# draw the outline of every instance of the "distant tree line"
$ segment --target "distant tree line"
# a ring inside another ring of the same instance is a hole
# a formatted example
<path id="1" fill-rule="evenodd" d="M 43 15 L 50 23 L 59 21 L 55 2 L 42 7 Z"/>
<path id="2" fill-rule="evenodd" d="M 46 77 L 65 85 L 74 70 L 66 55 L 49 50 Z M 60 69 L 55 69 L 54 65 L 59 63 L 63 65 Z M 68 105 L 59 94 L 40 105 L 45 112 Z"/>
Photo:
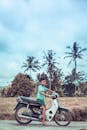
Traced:
<path id="1" fill-rule="evenodd" d="M 77 42 L 74 42 L 72 47 L 68 46 L 66 47 L 68 50 L 68 52 L 65 52 L 65 56 L 64 59 L 69 58 L 70 58 L 70 60 L 68 64 L 68 68 L 73 61 L 74 65 L 70 74 L 66 76 L 64 76 L 64 74 L 59 66 L 59 65 L 58 61 L 56 57 L 56 53 L 52 50 L 48 50 L 46 53 L 44 50 L 43 55 L 43 63 L 40 63 L 38 59 L 33 56 L 27 56 L 26 60 L 25 61 L 22 66 L 22 68 L 25 68 L 24 73 L 24 74 L 19 73 L 14 79 L 12 83 L 11 87 L 8 88 L 7 92 L 7 96 L 15 96 L 19 95 L 30 96 L 33 91 L 34 93 L 34 89 L 37 85 L 38 86 L 40 78 L 43 77 L 47 80 L 48 86 L 46 86 L 53 90 L 59 93 L 61 97 L 62 96 L 80 96 L 87 95 L 87 75 L 84 70 L 83 72 L 77 70 L 78 66 L 76 65 L 78 65 L 77 60 L 81 59 L 81 61 L 84 57 L 84 55 L 83 55 L 87 49 L 87 48 L 81 48 Z M 32 71 L 35 72 L 39 72 L 41 68 L 45 68 L 45 73 L 37 73 L 37 80 L 35 81 L 33 80 L 32 75 Z"/>

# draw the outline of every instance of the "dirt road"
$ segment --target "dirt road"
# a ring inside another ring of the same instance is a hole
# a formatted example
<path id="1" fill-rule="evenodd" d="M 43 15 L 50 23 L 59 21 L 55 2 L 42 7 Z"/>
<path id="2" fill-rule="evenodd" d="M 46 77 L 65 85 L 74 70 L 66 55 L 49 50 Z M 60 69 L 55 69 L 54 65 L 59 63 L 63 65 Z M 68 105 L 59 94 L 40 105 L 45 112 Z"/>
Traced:
<path id="1" fill-rule="evenodd" d="M 30 124 L 24 126 L 19 124 L 15 121 L 5 120 L 0 120 L 0 130 L 45 130 L 43 129 L 48 130 L 48 129 L 53 130 L 87 130 L 87 122 L 71 122 L 71 124 L 70 125 L 65 127 L 61 127 L 56 125 L 55 122 L 47 122 L 47 125 L 46 126 L 42 126 L 40 122 L 33 122 Z"/>

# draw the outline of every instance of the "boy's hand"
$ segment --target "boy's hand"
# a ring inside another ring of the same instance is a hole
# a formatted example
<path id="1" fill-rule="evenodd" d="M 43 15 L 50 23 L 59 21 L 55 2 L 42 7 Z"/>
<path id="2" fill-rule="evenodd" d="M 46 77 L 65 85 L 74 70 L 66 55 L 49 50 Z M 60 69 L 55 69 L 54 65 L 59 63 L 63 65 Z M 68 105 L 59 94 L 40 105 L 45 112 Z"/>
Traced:
<path id="1" fill-rule="evenodd" d="M 49 98 L 51 98 L 51 95 L 48 95 Z"/>

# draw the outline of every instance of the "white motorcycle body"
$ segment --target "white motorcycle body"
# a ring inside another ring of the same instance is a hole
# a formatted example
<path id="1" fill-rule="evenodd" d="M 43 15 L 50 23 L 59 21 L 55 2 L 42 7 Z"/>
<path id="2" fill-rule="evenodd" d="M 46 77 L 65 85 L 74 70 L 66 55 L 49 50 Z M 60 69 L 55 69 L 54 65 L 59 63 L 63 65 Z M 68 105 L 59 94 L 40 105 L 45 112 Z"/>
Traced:
<path id="1" fill-rule="evenodd" d="M 59 105 L 57 98 L 56 99 L 52 99 L 52 104 L 50 108 L 46 110 L 46 119 L 47 121 L 51 121 L 56 113 L 58 109 Z"/>

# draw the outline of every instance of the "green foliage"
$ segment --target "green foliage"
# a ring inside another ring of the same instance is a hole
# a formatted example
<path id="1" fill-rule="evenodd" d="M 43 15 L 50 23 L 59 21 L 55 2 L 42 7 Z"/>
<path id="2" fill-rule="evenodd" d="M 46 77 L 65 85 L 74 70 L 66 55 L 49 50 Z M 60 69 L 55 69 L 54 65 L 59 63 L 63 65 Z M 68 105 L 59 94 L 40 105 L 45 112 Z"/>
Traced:
<path id="1" fill-rule="evenodd" d="M 53 50 L 48 50 L 47 55 L 44 51 L 44 57 L 43 55 L 44 61 L 43 66 L 47 66 L 47 73 L 49 74 L 49 78 L 52 79 L 53 77 L 54 70 L 58 69 L 56 64 L 59 64 L 56 62 L 55 55 L 56 53 L 53 52 Z"/>
<path id="2" fill-rule="evenodd" d="M 75 85 L 71 83 L 67 83 L 69 84 L 63 84 L 62 87 L 64 95 L 62 96 L 69 96 L 70 97 L 75 96 Z"/>
<path id="3" fill-rule="evenodd" d="M 80 83 L 79 87 L 80 95 L 81 96 L 85 96 L 86 95 L 87 97 L 87 81 L 86 83 L 84 82 L 85 83 Z"/>
<path id="4" fill-rule="evenodd" d="M 31 71 L 37 72 L 35 71 L 40 70 L 39 61 L 34 59 L 36 58 L 33 56 L 28 56 L 26 60 L 26 63 L 23 63 L 23 66 L 21 66 L 25 68 L 25 71 L 23 72 L 30 71 L 30 78 L 31 76 Z"/>
<path id="5" fill-rule="evenodd" d="M 82 48 L 79 46 L 80 45 L 76 43 L 78 42 L 74 42 L 72 47 L 68 46 L 67 49 L 69 49 L 69 51 L 64 53 L 67 55 L 63 58 L 71 58 L 69 64 L 67 65 L 70 65 L 72 61 L 73 63 L 74 61 L 74 72 L 73 74 L 75 81 L 77 77 L 76 78 L 77 68 L 77 59 L 83 59 L 83 52 L 87 51 L 87 48 Z"/>
<path id="6" fill-rule="evenodd" d="M 7 88 L 9 89 L 5 91 L 4 89 L 2 92 L 2 94 L 8 96 L 15 96 L 19 95 L 30 96 L 35 86 L 31 76 L 31 71 L 37 72 L 37 70 L 39 71 L 41 67 L 39 61 L 33 56 L 28 56 L 25 63 L 24 62 L 22 67 L 26 68 L 25 69 L 24 73 L 25 72 L 29 71 L 30 72 L 29 76 L 27 73 L 26 75 L 22 74 L 18 74 L 14 79 L 12 83 L 11 87 Z M 44 51 L 44 55 L 43 57 L 44 61 L 42 67 L 45 67 L 46 65 L 46 74 L 44 73 L 40 74 L 40 72 L 37 76 L 37 80 L 40 81 L 40 80 L 43 76 L 47 81 L 48 87 L 53 90 L 58 92 L 61 95 L 59 96 L 64 96 L 64 90 L 61 86 L 62 82 L 62 75 L 63 77 L 62 68 L 61 70 L 58 66 L 59 64 L 56 59 L 56 53 L 52 50 L 48 50 L 46 54 Z M 66 56 L 63 58 L 71 58 L 70 62 L 68 63 L 74 62 L 74 68 L 70 74 L 65 77 L 65 81 L 64 83 L 70 84 L 74 82 L 76 79 L 80 83 L 87 80 L 86 76 L 87 77 L 84 72 L 77 72 L 77 59 L 82 59 L 83 57 L 83 52 L 86 51 L 87 51 L 87 48 L 82 49 L 75 41 L 72 47 L 68 46 L 67 49 L 71 50 L 68 52 L 66 52 Z M 83 89 L 77 90 L 77 95 L 84 94 L 85 94 L 86 89 L 84 92 Z M 70 96 L 72 95 L 69 90 L 69 94 Z M 36 84 L 38 84 L 37 82 Z M 84 89 L 84 86 L 83 87 Z"/>
<path id="7" fill-rule="evenodd" d="M 58 86 L 58 81 L 62 78 L 59 78 L 63 76 L 62 75 L 61 69 L 58 68 L 58 64 L 60 63 L 57 62 L 55 56 L 57 54 L 52 51 L 54 50 L 48 50 L 48 51 L 46 54 L 44 51 L 44 57 L 43 55 L 44 61 L 44 62 L 42 66 L 46 66 L 47 68 L 47 73 L 49 80 L 49 88 L 53 90 L 55 90 L 55 87 Z"/>

